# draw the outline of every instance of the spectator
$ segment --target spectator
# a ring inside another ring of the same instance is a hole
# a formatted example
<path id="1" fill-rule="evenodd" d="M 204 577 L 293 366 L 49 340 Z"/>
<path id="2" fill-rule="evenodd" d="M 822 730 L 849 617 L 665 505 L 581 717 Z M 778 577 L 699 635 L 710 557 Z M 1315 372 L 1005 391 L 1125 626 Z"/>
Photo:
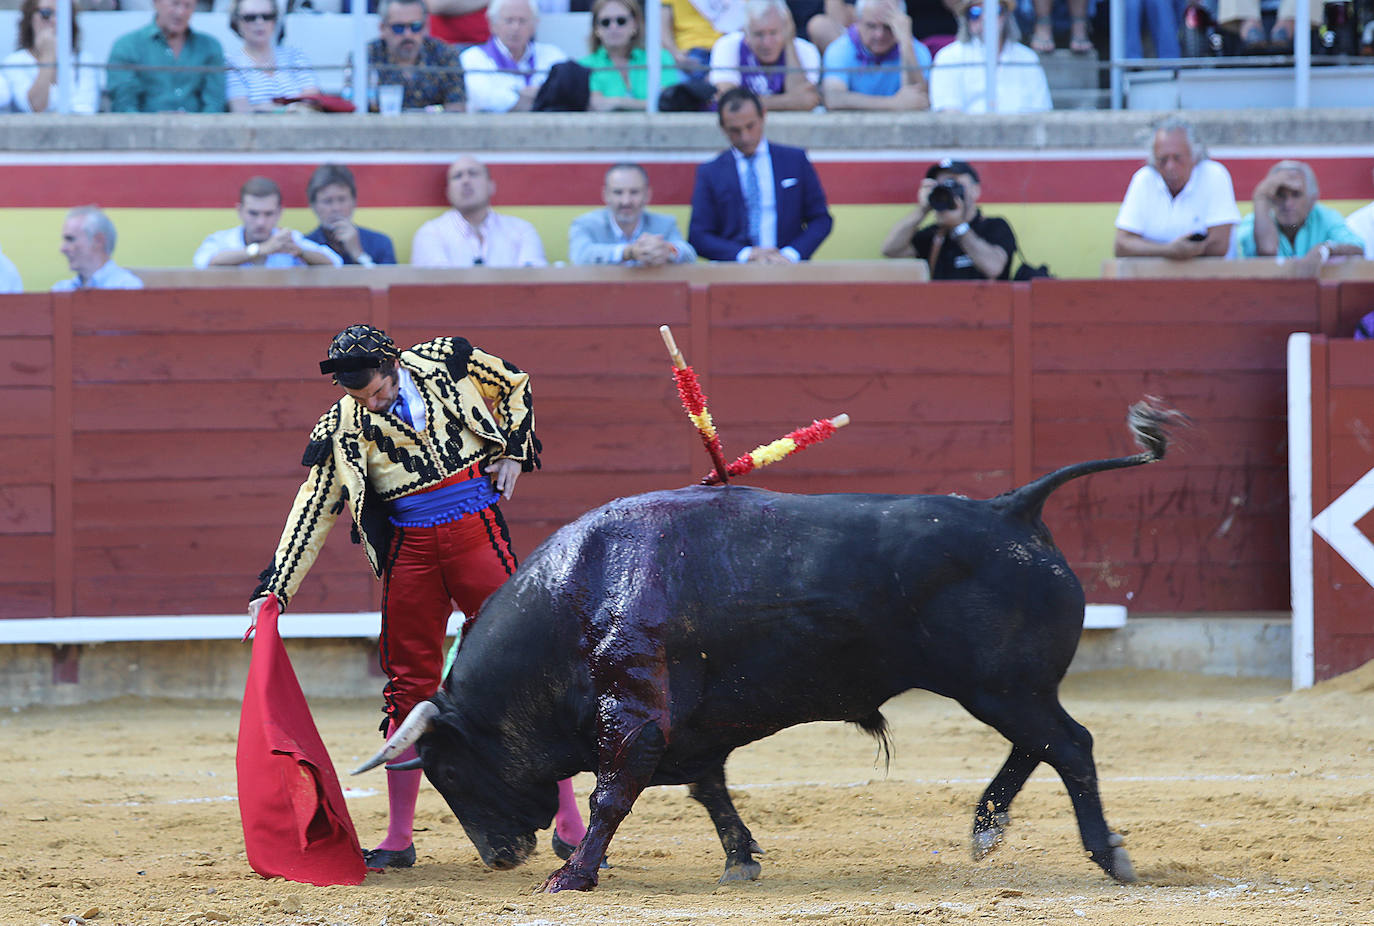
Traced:
<path id="1" fill-rule="evenodd" d="M 61 232 L 61 252 L 68 262 L 70 269 L 77 274 L 74 278 L 60 281 L 52 287 L 53 291 L 71 291 L 79 289 L 142 289 L 144 285 L 141 279 L 129 271 L 116 265 L 112 259 L 117 237 L 113 223 L 97 206 L 86 206 L 71 209 L 64 220 Z"/>
<path id="2" fill-rule="evenodd" d="M 1154 134 L 1148 164 L 1133 174 L 1117 217 L 1114 251 L 1116 257 L 1163 257 L 1182 260 L 1203 256 L 1224 257 L 1230 252 L 1232 229 L 1240 218 L 1229 171 L 1219 163 L 1208 158 L 1189 123 L 1171 116 L 1160 124 Z"/>
<path id="3" fill-rule="evenodd" d="M 711 51 L 709 80 L 721 94 L 742 83 L 760 97 L 766 97 L 769 111 L 788 110 L 810 111 L 820 104 L 819 90 L 821 55 L 812 43 L 797 37 L 792 15 L 785 0 L 746 0 L 747 23 L 744 31 L 730 33 L 718 39 Z"/>
<path id="4" fill-rule="evenodd" d="M 467 76 L 470 109 L 475 112 L 494 112 L 529 111 L 550 67 L 568 58 L 558 46 L 534 40 L 538 22 L 538 13 L 529 0 L 492 0 L 486 9 L 492 36 L 486 43 L 463 50 L 460 57 Z"/>
<path id="5" fill-rule="evenodd" d="M 1256 186 L 1252 196 L 1253 212 L 1242 220 L 1238 232 L 1238 252 L 1241 257 L 1272 256 L 1304 258 L 1315 264 L 1323 263 L 1333 255 L 1363 256 L 1365 242 L 1348 228 L 1339 212 L 1318 202 L 1319 190 L 1317 179 L 1310 165 L 1302 161 L 1284 160 L 1275 164 Z"/>
<path id="6" fill-rule="evenodd" d="M 17 112 L 36 112 L 57 111 L 57 78 L 56 22 L 57 0 L 23 0 L 18 19 L 17 49 L 6 57 L 0 67 L 0 112 L 7 111 L 11 102 Z M 86 114 L 98 112 L 100 105 L 102 69 L 86 65 L 77 65 L 71 103 L 71 112 Z M 79 49 L 79 29 L 77 8 L 74 3 L 72 27 L 73 61 Z"/>
<path id="7" fill-rule="evenodd" d="M 307 200 L 321 224 L 306 237 L 314 243 L 326 246 L 342 259 L 343 263 L 367 266 L 396 263 L 392 241 L 386 234 L 355 225 L 353 218 L 357 200 L 356 182 L 350 168 L 340 164 L 325 163 L 319 166 L 311 176 L 306 188 Z"/>
<path id="8" fill-rule="evenodd" d="M 1180 58 L 1182 53 L 1179 37 L 1179 12 L 1181 5 L 1176 7 L 1174 0 L 1125 0 L 1125 57 L 1139 59 L 1145 56 L 1141 30 L 1142 16 L 1148 25 L 1156 58 Z"/>
<path id="9" fill-rule="evenodd" d="M 1043 112 L 1052 109 L 1048 80 L 1036 54 L 1020 42 L 1020 34 L 1013 15 L 1010 0 L 963 0 L 957 40 L 943 48 L 935 55 L 929 85 L 931 109 L 981 114 L 988 112 L 986 57 L 987 53 L 983 39 L 984 15 L 994 1 L 998 4 L 1000 46 L 996 76 L 996 112 L 1001 113 Z"/>
<path id="10" fill-rule="evenodd" d="M 379 11 L 379 38 L 368 43 L 368 67 L 376 71 L 378 84 L 399 84 L 404 87 L 402 108 L 414 110 L 432 108 L 460 112 L 466 109 L 464 78 L 459 52 L 428 34 L 428 10 L 425 0 L 381 0 Z"/>
<path id="11" fill-rule="evenodd" d="M 280 44 L 279 11 L 275 0 L 233 0 L 230 12 L 230 28 L 244 40 L 241 48 L 226 53 L 226 93 L 229 109 L 234 112 L 275 111 L 277 98 L 291 98 L 320 92 L 319 82 L 305 54 L 295 46 Z"/>
<path id="12" fill-rule="evenodd" d="M 447 198 L 453 208 L 422 225 L 413 237 L 411 264 L 424 267 L 467 267 L 478 265 L 501 267 L 543 266 L 547 264 L 542 243 L 533 225 L 524 220 L 495 212 L 489 207 L 496 188 L 487 166 L 465 155 L 452 163 L 447 170 Z"/>
<path id="13" fill-rule="evenodd" d="M 110 53 L 107 81 L 111 110 L 115 112 L 146 112 L 175 111 L 217 113 L 225 110 L 224 60 L 220 43 L 211 36 L 191 30 L 189 25 L 194 6 L 193 0 L 153 0 L 154 18 L 152 24 L 119 37 Z"/>
<path id="14" fill-rule="evenodd" d="M 905 9 L 911 19 L 913 36 L 933 54 L 955 39 L 958 27 L 956 16 L 961 0 L 906 0 Z M 841 36 L 856 20 L 854 0 L 825 0 L 823 13 L 808 20 L 805 26 L 808 36 L 823 52 L 834 39 Z"/>
<path id="15" fill-rule="evenodd" d="M 1217 21 L 1225 28 L 1238 33 L 1243 53 L 1259 53 L 1273 51 L 1291 51 L 1295 34 L 1296 0 L 1279 0 L 1276 18 L 1271 32 L 1267 36 L 1261 14 L 1261 0 L 1219 0 L 1217 11 Z M 1313 2 L 1308 9 L 1312 28 L 1318 28 L 1323 22 L 1324 4 Z"/>
<path id="16" fill-rule="evenodd" d="M 857 23 L 828 45 L 823 56 L 824 76 L 821 90 L 828 110 L 924 110 L 930 106 L 925 73 L 933 60 L 927 48 L 912 37 L 910 17 L 891 0 L 857 0 Z"/>
<path id="17" fill-rule="evenodd" d="M 1010 280 L 1011 257 L 1018 249 L 1011 226 L 1004 219 L 984 217 L 978 208 L 981 191 L 979 174 L 968 162 L 947 158 L 929 167 L 920 186 L 916 208 L 891 229 L 882 247 L 883 256 L 891 258 L 916 257 L 926 261 L 935 280 Z M 936 221 L 922 229 L 918 227 L 933 212 Z"/>
<path id="18" fill-rule="evenodd" d="M 710 51 L 716 41 L 724 34 L 744 28 L 746 17 L 743 0 L 661 0 L 661 40 L 665 48 L 673 55 L 678 66 L 690 76 L 705 71 L 709 63 Z"/>
<path id="19" fill-rule="evenodd" d="M 671 263 L 693 263 L 697 257 L 695 250 L 682 237 L 673 216 L 646 212 L 651 195 L 647 172 L 639 164 L 623 163 L 612 166 L 606 173 L 602 195 L 606 208 L 581 215 L 572 222 L 569 232 L 570 260 L 574 265 L 591 264 L 661 265 Z"/>
<path id="20" fill-rule="evenodd" d="M 769 144 L 764 135 L 765 113 L 761 100 L 747 87 L 736 87 L 721 96 L 718 111 L 719 124 L 732 147 L 696 170 L 688 239 L 702 257 L 719 261 L 782 263 L 808 260 L 831 231 L 832 221 L 818 176 L 802 148 Z"/>
<path id="21" fill-rule="evenodd" d="M 342 259 L 333 251 L 308 239 L 298 231 L 277 227 L 282 211 L 282 196 L 279 186 L 269 178 L 254 176 L 241 187 L 237 211 L 242 224 L 234 228 L 211 233 L 194 253 L 193 264 L 196 268 L 239 266 L 289 267 L 307 265 L 321 266 L 342 264 Z"/>
<path id="22" fill-rule="evenodd" d="M 1371 203 L 1357 210 L 1345 219 L 1345 225 L 1365 242 L 1364 256 L 1367 259 L 1374 260 L 1374 202 Z"/>
<path id="23" fill-rule="evenodd" d="M 0 294 L 13 293 L 19 293 L 23 291 L 22 279 L 15 265 L 4 254 L 0 249 Z"/>
<path id="24" fill-rule="evenodd" d="M 642 9 L 636 0 L 596 0 L 591 10 L 592 30 L 589 40 L 591 52 L 577 62 L 592 70 L 589 80 L 590 109 L 594 111 L 621 110 L 644 110 L 647 97 L 647 55 L 644 46 Z M 684 78 L 667 49 L 659 49 L 662 64 L 661 87 L 676 85 Z"/>
<path id="25" fill-rule="evenodd" d="M 1095 49 L 1089 33 L 1088 0 L 1066 0 L 1070 19 L 1069 50 L 1075 54 L 1086 55 L 1095 53 Z M 1030 46 L 1036 53 L 1045 54 L 1054 52 L 1056 47 L 1052 13 L 1055 0 L 1033 0 L 1036 19 Z M 1154 2 L 1168 2 L 1168 0 L 1154 0 Z"/>

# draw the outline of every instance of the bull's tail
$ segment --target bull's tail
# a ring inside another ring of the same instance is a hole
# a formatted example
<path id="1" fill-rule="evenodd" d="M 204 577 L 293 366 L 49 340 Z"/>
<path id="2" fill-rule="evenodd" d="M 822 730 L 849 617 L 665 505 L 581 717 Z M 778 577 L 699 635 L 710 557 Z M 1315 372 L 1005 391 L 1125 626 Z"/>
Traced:
<path id="1" fill-rule="evenodd" d="M 1009 514 L 1029 519 L 1038 519 L 1045 502 L 1054 491 L 1069 481 L 1098 472 L 1156 462 L 1164 457 L 1168 442 L 1167 428 L 1171 423 L 1187 423 L 1187 417 L 1178 411 L 1164 406 L 1157 397 L 1148 396 L 1128 408 L 1127 424 L 1142 452 L 1130 456 L 1092 461 L 1068 465 L 1035 480 L 999 498 Z"/>

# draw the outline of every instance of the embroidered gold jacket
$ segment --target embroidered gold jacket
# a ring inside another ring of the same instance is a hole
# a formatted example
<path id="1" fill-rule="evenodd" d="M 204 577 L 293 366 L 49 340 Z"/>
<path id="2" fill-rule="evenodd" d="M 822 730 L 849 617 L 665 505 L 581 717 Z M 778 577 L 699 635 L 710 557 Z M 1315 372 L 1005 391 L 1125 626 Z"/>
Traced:
<path id="1" fill-rule="evenodd" d="M 391 536 L 389 500 L 428 488 L 480 461 L 508 458 L 519 461 L 525 473 L 539 466 L 540 445 L 534 433 L 532 403 L 527 373 L 459 338 L 439 338 L 416 345 L 400 354 L 399 365 L 409 371 L 427 410 L 424 430 L 418 431 L 390 412 L 374 413 L 347 394 L 326 411 L 312 431 L 302 462 L 310 471 L 297 493 L 270 567 L 262 573 L 253 597 L 275 592 L 284 610 L 308 571 L 345 504 L 352 510 L 354 542 L 361 542 L 374 574 L 382 576 Z"/>

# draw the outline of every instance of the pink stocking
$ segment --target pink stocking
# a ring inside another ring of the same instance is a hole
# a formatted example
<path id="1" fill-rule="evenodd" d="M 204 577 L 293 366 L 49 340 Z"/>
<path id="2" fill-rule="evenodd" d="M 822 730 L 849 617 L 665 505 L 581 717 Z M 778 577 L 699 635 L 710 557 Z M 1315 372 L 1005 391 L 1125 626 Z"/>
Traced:
<path id="1" fill-rule="evenodd" d="M 403 850 L 412 844 L 414 816 L 423 769 L 403 770 L 387 770 L 387 777 L 389 804 L 389 824 L 386 836 L 376 848 L 392 850 Z M 413 746 L 391 761 L 399 763 L 417 757 L 417 750 Z"/>
<path id="2" fill-rule="evenodd" d="M 555 816 L 555 831 L 561 839 L 575 847 L 585 835 L 586 830 L 570 778 L 558 782 L 559 808 Z"/>

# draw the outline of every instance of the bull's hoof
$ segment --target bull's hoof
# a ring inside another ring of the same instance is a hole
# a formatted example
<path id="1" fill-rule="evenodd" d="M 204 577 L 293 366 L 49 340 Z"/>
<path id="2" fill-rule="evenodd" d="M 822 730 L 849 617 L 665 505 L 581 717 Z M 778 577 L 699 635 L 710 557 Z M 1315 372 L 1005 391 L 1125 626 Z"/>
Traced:
<path id="1" fill-rule="evenodd" d="M 541 892 L 548 893 L 555 893 L 566 890 L 591 891 L 598 885 L 598 878 L 595 871 L 589 874 L 581 874 L 571 870 L 566 866 L 551 874 L 542 885 Z"/>
<path id="2" fill-rule="evenodd" d="M 577 844 L 573 844 L 561 838 L 556 831 L 552 834 L 551 845 L 554 852 L 559 858 L 565 861 L 569 860 L 577 847 Z M 608 862 L 608 857 L 603 855 L 598 868 L 607 869 L 614 867 Z"/>
<path id="3" fill-rule="evenodd" d="M 761 874 L 761 864 L 751 858 L 746 861 L 727 865 L 719 883 L 723 884 L 734 882 L 758 880 Z"/>
<path id="4" fill-rule="evenodd" d="M 1008 813 L 997 813 L 988 818 L 976 817 L 972 837 L 972 853 L 975 861 L 981 861 L 1002 845 L 1010 819 Z"/>
<path id="5" fill-rule="evenodd" d="M 1116 880 L 1123 883 L 1133 883 L 1137 880 L 1132 863 L 1124 846 L 1124 839 L 1120 834 L 1110 833 L 1108 842 L 1112 849 L 1111 856 L 1111 863 L 1107 873 Z"/>

